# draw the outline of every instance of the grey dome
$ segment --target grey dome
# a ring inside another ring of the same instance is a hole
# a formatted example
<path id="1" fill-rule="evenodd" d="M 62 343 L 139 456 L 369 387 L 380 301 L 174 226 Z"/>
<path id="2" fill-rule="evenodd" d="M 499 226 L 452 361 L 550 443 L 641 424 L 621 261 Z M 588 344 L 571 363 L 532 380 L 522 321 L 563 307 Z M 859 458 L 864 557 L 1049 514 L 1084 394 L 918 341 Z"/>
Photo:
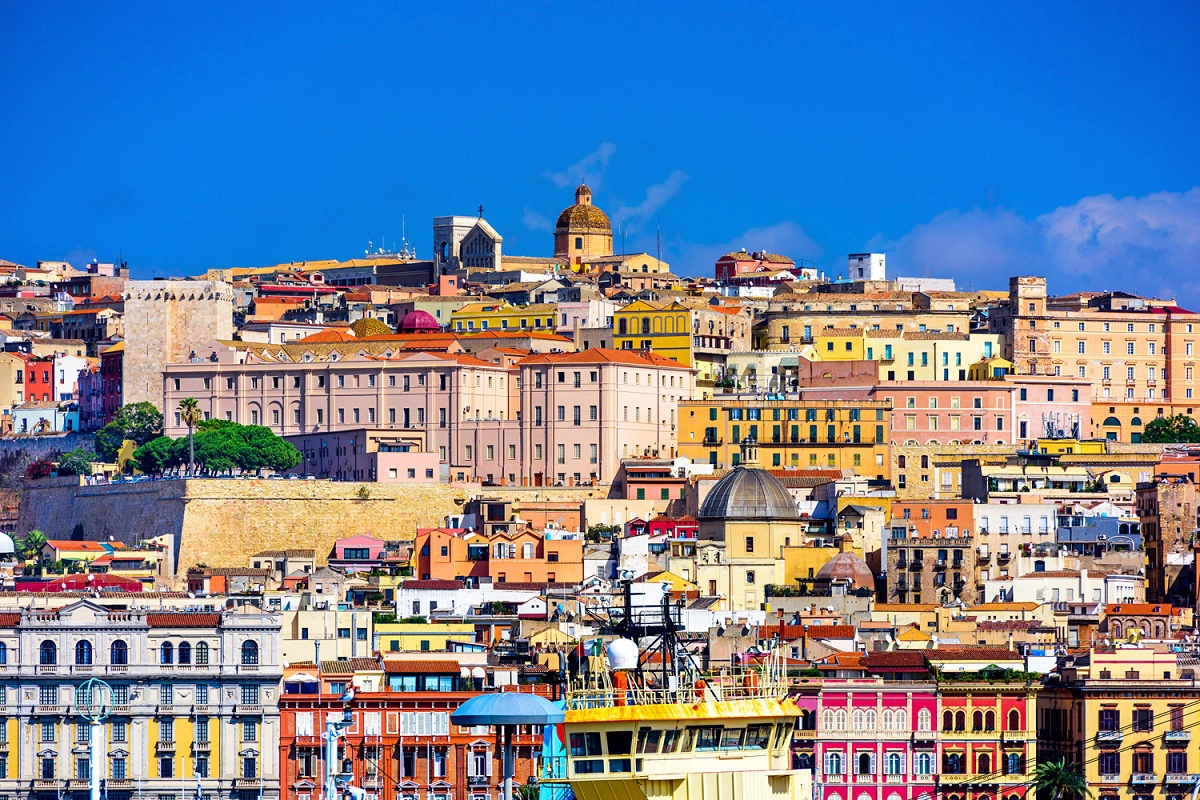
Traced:
<path id="1" fill-rule="evenodd" d="M 738 466 L 718 481 L 706 496 L 698 515 L 700 519 L 751 520 L 796 520 L 800 518 L 794 501 L 781 482 L 765 470 L 753 467 Z"/>
<path id="2" fill-rule="evenodd" d="M 15 547 L 13 539 L 8 534 L 0 533 L 0 555 L 4 555 L 15 554 Z"/>

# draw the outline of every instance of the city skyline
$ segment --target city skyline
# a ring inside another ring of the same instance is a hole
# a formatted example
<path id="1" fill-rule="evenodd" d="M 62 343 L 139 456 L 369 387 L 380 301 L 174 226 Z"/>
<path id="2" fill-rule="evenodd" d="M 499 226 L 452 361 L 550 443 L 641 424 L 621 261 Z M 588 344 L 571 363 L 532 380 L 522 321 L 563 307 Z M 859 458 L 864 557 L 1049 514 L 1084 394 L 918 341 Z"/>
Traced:
<path id="1" fill-rule="evenodd" d="M 8 143 L 0 162 L 13 190 L 0 201 L 0 257 L 28 264 L 40 259 L 128 259 L 137 277 L 194 273 L 206 268 L 360 256 L 369 241 L 399 243 L 403 226 L 422 257 L 431 255 L 430 220 L 434 215 L 485 213 L 512 254 L 548 255 L 551 222 L 583 179 L 613 220 L 616 249 L 654 252 L 661 229 L 663 257 L 682 275 L 707 274 L 719 253 L 744 247 L 809 259 L 835 278 L 847 252 L 886 250 L 893 273 L 954 277 L 965 288 L 1001 288 L 1010 274 L 1045 273 L 1054 291 L 1121 289 L 1197 303 L 1200 293 L 1191 265 L 1200 252 L 1200 160 L 1189 135 L 1197 113 L 1185 94 L 1196 72 L 1196 11 L 1180 4 L 1147 18 L 1116 6 L 1008 7 L 893 14 L 863 6 L 837 10 L 765 8 L 726 19 L 715 5 L 687 20 L 667 8 L 613 9 L 609 16 L 561 9 L 453 19 L 436 10 L 365 5 L 288 17 L 269 7 L 80 9 L 66 24 L 36 9 L 10 5 L 1 37 L 12 56 L 0 69 L 0 103 L 9 109 Z M 353 52 L 351 59 L 298 55 Z M 73 57 L 43 58 L 50 47 Z M 629 30 L 664 32 L 631 38 Z"/>

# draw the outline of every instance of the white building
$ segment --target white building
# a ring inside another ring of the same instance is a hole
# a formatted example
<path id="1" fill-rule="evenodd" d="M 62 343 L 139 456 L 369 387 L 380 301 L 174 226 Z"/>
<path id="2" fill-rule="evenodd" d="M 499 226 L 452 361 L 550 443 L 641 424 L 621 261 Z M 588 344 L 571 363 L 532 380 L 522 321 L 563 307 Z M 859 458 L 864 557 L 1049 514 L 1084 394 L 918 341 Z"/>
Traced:
<path id="1" fill-rule="evenodd" d="M 861 253 L 848 255 L 849 273 L 849 280 L 857 280 L 880 281 L 886 280 L 886 255 L 881 253 Z"/>
<path id="2" fill-rule="evenodd" d="M 1142 603 L 1145 598 L 1145 576 L 1085 570 L 1057 570 L 1028 573 L 1017 578 L 989 580 L 985 582 L 985 602 L 1085 603 L 1102 605 L 1116 603 Z"/>

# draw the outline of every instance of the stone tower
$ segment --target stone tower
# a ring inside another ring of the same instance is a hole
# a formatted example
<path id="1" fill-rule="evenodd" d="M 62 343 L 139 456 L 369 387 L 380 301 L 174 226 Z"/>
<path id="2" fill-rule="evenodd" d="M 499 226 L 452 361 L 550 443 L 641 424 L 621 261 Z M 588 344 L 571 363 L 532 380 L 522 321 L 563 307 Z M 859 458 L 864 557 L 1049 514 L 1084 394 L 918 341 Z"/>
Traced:
<path id="1" fill-rule="evenodd" d="M 1045 277 L 1029 276 L 1014 276 L 1010 280 L 1008 324 L 1003 332 L 1010 353 L 1008 357 L 1018 374 L 1049 374 L 1052 370 L 1050 359 L 1049 321 L 1047 315 L 1047 285 Z"/>
<path id="2" fill-rule="evenodd" d="M 123 402 L 127 404 L 148 401 L 167 413 L 171 409 L 162 409 L 164 392 L 163 374 L 166 364 L 187 361 L 191 356 L 213 340 L 233 338 L 233 291 L 230 285 L 221 281 L 154 280 L 126 282 L 124 294 L 125 346 L 123 365 Z"/>

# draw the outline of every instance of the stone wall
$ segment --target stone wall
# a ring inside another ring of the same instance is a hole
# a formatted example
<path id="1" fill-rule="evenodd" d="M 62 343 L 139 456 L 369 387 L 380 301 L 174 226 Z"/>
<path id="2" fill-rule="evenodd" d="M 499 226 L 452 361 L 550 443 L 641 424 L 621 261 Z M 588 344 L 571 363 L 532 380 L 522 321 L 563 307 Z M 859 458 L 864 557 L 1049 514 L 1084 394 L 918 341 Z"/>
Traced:
<path id="1" fill-rule="evenodd" d="M 46 479 L 26 486 L 17 526 L 18 536 L 38 528 L 50 538 L 70 538 L 77 524 L 83 527 L 83 539 L 132 543 L 156 536 L 171 534 L 176 546 L 178 571 L 200 563 L 215 567 L 247 566 L 249 556 L 264 549 L 316 548 L 318 563 L 324 563 L 336 539 L 364 533 L 383 539 L 412 540 L 417 526 L 441 526 L 446 515 L 460 512 L 470 493 L 464 488 L 442 484 L 416 485 L 315 481 L 188 479 L 88 486 L 64 479 Z"/>

